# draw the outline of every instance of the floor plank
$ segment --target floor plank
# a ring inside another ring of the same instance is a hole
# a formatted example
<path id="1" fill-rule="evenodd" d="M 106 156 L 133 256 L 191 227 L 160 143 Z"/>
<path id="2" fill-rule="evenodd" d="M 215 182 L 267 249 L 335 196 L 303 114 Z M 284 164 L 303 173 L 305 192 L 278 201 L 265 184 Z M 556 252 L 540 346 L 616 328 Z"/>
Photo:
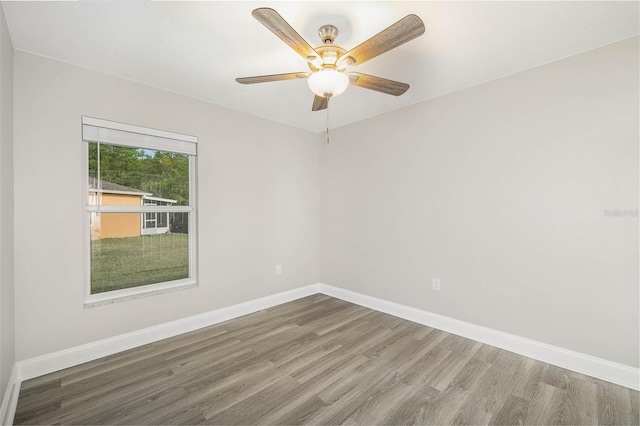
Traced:
<path id="1" fill-rule="evenodd" d="M 27 381 L 22 384 L 15 419 L 16 424 L 353 424 L 363 425 L 386 424 L 639 424 L 639 392 L 599 380 L 324 295 L 318 294 L 189 333 L 149 344 Z"/>

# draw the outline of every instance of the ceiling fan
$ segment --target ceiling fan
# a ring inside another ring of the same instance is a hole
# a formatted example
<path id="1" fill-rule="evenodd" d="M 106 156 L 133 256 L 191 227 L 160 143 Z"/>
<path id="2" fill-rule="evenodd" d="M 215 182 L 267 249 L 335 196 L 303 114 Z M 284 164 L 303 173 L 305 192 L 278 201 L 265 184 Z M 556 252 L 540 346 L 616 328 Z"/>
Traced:
<path id="1" fill-rule="evenodd" d="M 257 8 L 251 14 L 260 22 L 305 59 L 311 72 L 298 72 L 237 78 L 237 83 L 250 84 L 304 78 L 308 78 L 308 85 L 315 95 L 311 111 L 326 110 L 330 98 L 344 92 L 349 84 L 396 96 L 403 95 L 409 88 L 409 84 L 347 70 L 351 67 L 359 65 L 409 41 L 425 33 L 424 23 L 417 15 L 409 14 L 397 22 L 349 51 L 333 43 L 338 34 L 338 29 L 332 25 L 324 25 L 317 31 L 324 44 L 313 49 L 273 8 Z"/>

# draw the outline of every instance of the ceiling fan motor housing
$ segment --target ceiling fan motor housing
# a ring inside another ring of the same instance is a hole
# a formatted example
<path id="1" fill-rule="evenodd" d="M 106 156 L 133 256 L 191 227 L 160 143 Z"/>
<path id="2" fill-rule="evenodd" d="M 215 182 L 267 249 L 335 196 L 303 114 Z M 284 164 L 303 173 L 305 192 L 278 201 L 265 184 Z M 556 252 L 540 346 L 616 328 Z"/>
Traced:
<path id="1" fill-rule="evenodd" d="M 320 57 L 322 63 L 320 68 L 335 68 L 338 60 L 346 51 L 346 50 L 336 45 L 330 44 L 324 44 L 324 45 L 316 47 L 315 50 Z"/>

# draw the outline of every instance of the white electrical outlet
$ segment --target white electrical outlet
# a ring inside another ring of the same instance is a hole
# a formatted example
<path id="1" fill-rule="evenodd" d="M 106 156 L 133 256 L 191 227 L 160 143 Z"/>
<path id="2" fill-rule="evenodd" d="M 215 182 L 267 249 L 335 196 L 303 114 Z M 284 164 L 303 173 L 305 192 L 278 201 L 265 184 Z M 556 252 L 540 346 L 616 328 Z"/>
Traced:
<path id="1" fill-rule="evenodd" d="M 440 291 L 441 287 L 440 279 L 438 278 L 433 278 L 432 281 L 432 289 L 438 291 Z"/>
<path id="2" fill-rule="evenodd" d="M 275 268 L 275 274 L 278 275 L 282 275 L 282 265 L 276 265 Z"/>

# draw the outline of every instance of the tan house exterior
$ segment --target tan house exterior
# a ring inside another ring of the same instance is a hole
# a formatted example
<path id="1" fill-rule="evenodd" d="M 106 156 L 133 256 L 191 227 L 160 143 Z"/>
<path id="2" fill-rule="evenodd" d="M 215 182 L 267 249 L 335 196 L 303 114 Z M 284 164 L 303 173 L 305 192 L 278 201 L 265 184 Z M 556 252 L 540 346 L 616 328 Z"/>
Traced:
<path id="1" fill-rule="evenodd" d="M 102 212 L 98 213 L 91 213 L 90 221 L 91 239 L 95 240 L 109 238 L 117 238 L 134 237 L 145 235 L 159 234 L 169 232 L 168 223 L 168 213 L 125 213 Z M 105 181 L 101 181 L 101 189 L 96 185 L 97 179 L 89 178 L 89 194 L 88 201 L 90 205 L 119 206 L 164 205 L 174 204 L 176 200 L 165 199 L 157 197 L 153 197 L 151 193 Z"/>

